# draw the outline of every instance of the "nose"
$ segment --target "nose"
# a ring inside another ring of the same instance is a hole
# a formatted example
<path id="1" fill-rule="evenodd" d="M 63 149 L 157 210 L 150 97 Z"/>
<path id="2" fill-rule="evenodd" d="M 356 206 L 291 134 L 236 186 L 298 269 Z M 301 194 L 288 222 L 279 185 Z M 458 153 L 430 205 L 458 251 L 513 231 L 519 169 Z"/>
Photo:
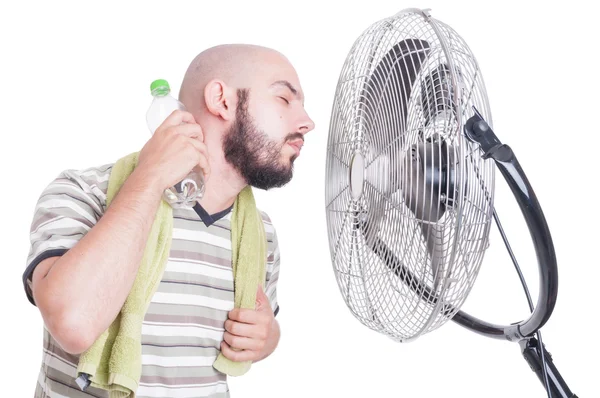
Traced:
<path id="1" fill-rule="evenodd" d="M 308 114 L 304 108 L 302 108 L 302 113 L 299 119 L 298 124 L 298 131 L 303 134 L 305 134 L 311 131 L 315 128 L 315 124 L 313 120 L 310 118 Z"/>

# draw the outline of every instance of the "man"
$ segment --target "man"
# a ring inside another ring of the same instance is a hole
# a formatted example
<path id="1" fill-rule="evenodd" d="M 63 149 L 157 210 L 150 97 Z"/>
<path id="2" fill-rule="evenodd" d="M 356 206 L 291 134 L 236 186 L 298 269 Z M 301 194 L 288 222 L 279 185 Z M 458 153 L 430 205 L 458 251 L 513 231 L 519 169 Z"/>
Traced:
<path id="1" fill-rule="evenodd" d="M 279 252 L 276 233 L 266 213 L 262 212 L 268 243 L 265 288 L 257 293 L 256 310 L 233 310 L 233 277 L 231 267 L 230 212 L 238 193 L 247 185 L 262 189 L 284 186 L 292 177 L 293 163 L 299 154 L 306 134 L 315 127 L 305 110 L 303 93 L 295 70 L 285 57 L 272 49 L 248 45 L 222 45 L 203 51 L 190 63 L 180 90 L 180 99 L 190 113 L 176 111 L 165 120 L 140 151 L 138 164 L 108 208 L 106 204 L 107 186 L 112 164 L 77 171 L 65 170 L 41 194 L 31 227 L 31 247 L 23 277 L 28 298 L 40 310 L 45 326 L 43 363 L 34 397 L 107 397 L 106 391 L 90 387 L 83 392 L 75 382 L 78 355 L 90 347 L 117 316 L 133 284 L 149 232 L 164 191 L 183 179 L 192 168 L 200 165 L 206 176 L 205 194 L 193 209 L 173 209 L 174 225 L 170 256 L 163 277 L 146 313 L 142 329 L 142 375 L 136 397 L 228 397 L 227 377 L 213 368 L 212 364 L 219 353 L 234 361 L 260 361 L 272 353 L 278 343 L 280 332 L 275 316 L 278 310 L 276 288 L 279 270 Z"/>

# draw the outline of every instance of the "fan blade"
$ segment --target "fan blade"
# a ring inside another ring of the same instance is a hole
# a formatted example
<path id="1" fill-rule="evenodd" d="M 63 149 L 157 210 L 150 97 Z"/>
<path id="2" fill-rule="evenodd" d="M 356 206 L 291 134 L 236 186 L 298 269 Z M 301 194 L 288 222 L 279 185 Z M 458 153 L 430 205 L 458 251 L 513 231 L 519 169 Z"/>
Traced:
<path id="1" fill-rule="evenodd" d="M 451 72 L 446 64 L 440 64 L 429 74 L 425 78 L 421 86 L 421 98 L 423 111 L 425 119 L 425 125 L 435 122 L 436 117 L 449 113 L 452 117 L 456 117 L 456 102 L 453 95 L 451 77 Z"/>
<path id="2" fill-rule="evenodd" d="M 365 134 L 374 154 L 373 159 L 368 159 L 370 163 L 374 162 L 380 155 L 387 151 L 389 155 L 389 164 L 398 165 L 397 159 L 407 127 L 407 109 L 414 83 L 422 63 L 430 53 L 430 44 L 425 40 L 409 39 L 401 41 L 394 45 L 378 63 L 365 85 L 362 97 L 361 110 L 365 114 L 364 119 Z M 400 184 L 400 178 L 388 178 L 391 192 L 397 191 Z"/>
<path id="3" fill-rule="evenodd" d="M 386 243 L 377 237 L 373 242 L 367 242 L 368 246 L 382 261 L 387 267 L 391 270 L 417 295 L 426 303 L 433 306 L 437 305 L 440 298 L 438 294 L 425 284 L 406 266 L 401 262 L 393 251 L 389 249 Z M 457 310 L 450 304 L 443 304 L 440 313 L 445 316 Z M 365 224 L 360 222 L 360 227 L 364 230 Z"/>
<path id="4" fill-rule="evenodd" d="M 399 189 L 401 182 L 398 157 L 401 151 L 400 141 L 406 130 L 407 106 L 415 80 L 422 63 L 427 57 L 431 48 L 427 41 L 415 39 L 406 39 L 395 44 L 378 63 L 365 85 L 361 109 L 364 113 L 363 122 L 364 130 L 373 155 L 367 168 L 367 179 L 372 185 L 364 191 L 363 196 L 366 202 L 367 214 L 364 232 L 366 241 L 372 243 L 377 236 L 380 222 L 384 216 L 386 203 L 393 192 Z"/>
<path id="5" fill-rule="evenodd" d="M 430 269 L 433 282 L 433 291 L 437 293 L 440 282 L 444 279 L 444 267 L 447 256 L 447 248 L 445 244 L 444 233 L 444 229 L 439 227 L 440 226 L 425 223 L 421 223 L 421 229 L 424 240 L 425 239 L 427 248 L 430 258 Z"/>
<path id="6" fill-rule="evenodd" d="M 433 282 L 434 292 L 438 289 L 440 282 L 444 280 L 444 266 L 447 259 L 448 250 L 444 224 L 441 221 L 446 213 L 446 204 L 449 200 L 454 198 L 454 169 L 453 156 L 448 154 L 448 147 L 443 139 L 439 144 L 434 139 L 413 146 L 411 153 L 411 161 L 409 169 L 411 173 L 410 186 L 403 190 L 405 202 L 420 224 L 422 236 L 426 244 L 430 262 L 430 269 Z"/>

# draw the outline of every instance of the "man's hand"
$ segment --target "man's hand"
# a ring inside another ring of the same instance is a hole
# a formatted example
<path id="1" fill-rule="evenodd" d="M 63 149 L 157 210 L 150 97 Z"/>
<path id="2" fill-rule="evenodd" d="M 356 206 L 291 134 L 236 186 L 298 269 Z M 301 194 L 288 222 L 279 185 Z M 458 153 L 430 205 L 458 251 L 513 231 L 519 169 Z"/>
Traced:
<path id="1" fill-rule="evenodd" d="M 221 351 L 224 356 L 233 361 L 239 362 L 250 361 L 255 362 L 265 358 L 273 352 L 279 340 L 279 327 L 272 310 L 268 299 L 260 286 L 257 291 L 256 308 L 253 310 L 236 308 L 229 312 L 228 318 L 225 322 L 225 327 L 224 340 L 221 345 Z"/>
<path id="2" fill-rule="evenodd" d="M 201 169 L 206 180 L 210 173 L 207 148 L 204 142 L 204 136 L 201 126 L 197 124 L 192 114 L 186 111 L 175 110 L 162 123 L 140 151 L 138 165 L 135 172 L 151 179 L 158 188 L 159 197 L 165 189 L 170 187 L 179 182 L 191 171 Z"/>

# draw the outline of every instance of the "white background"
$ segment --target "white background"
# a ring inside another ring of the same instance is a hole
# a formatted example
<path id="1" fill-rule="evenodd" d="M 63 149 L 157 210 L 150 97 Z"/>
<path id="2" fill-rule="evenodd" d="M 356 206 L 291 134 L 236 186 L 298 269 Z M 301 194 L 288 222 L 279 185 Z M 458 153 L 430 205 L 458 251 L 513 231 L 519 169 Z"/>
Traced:
<path id="1" fill-rule="evenodd" d="M 1 243 L 2 247 L 0 369 L 4 397 L 32 397 L 41 360 L 42 324 L 37 310 L 26 300 L 21 281 L 28 249 L 28 231 L 36 201 L 43 188 L 63 169 L 97 166 L 139 149 L 149 137 L 144 116 L 150 102 L 149 83 L 156 78 L 168 78 L 176 92 L 189 62 L 199 52 L 212 45 L 231 42 L 262 44 L 283 51 L 297 68 L 306 96 L 306 107 L 316 124 L 297 163 L 295 178 L 286 188 L 256 194 L 259 206 L 270 214 L 278 231 L 282 253 L 279 293 L 282 336 L 278 350 L 243 377 L 230 379 L 232 397 L 380 396 L 411 397 L 546 397 L 540 383 L 523 360 L 517 344 L 483 337 L 452 323 L 412 343 L 399 344 L 359 324 L 346 307 L 336 285 L 330 259 L 325 218 L 325 155 L 331 107 L 339 73 L 351 45 L 369 25 L 408 7 L 432 8 L 433 16 L 449 24 L 464 37 L 479 61 L 486 82 L 496 134 L 514 149 L 539 198 L 552 232 L 560 272 L 558 304 L 543 331 L 544 340 L 568 385 L 580 398 L 599 397 L 598 282 L 600 276 L 597 157 L 599 96 L 597 52 L 599 33 L 593 2 L 570 1 L 559 7 L 525 1 L 362 1 L 337 3 L 322 1 L 291 2 L 223 1 L 116 3 L 17 2 L 0 6 L 1 152 Z M 511 323 L 528 316 L 527 305 L 516 274 L 495 228 L 480 276 L 463 309 L 490 322 Z M 496 206 L 533 293 L 537 296 L 537 268 L 528 233 L 510 193 L 498 172 Z"/>

